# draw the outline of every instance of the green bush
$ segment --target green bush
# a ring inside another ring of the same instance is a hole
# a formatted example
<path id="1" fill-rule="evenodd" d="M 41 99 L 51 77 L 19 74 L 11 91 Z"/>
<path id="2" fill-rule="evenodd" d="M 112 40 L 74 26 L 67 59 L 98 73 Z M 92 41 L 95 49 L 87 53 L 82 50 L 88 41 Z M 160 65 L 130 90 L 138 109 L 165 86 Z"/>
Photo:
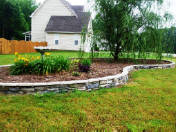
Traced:
<path id="1" fill-rule="evenodd" d="M 18 75 L 25 74 L 28 70 L 26 63 L 23 61 L 21 60 L 15 63 L 15 64 L 10 67 L 10 74 L 13 75 Z"/>
<path id="2" fill-rule="evenodd" d="M 74 77 L 80 76 L 80 73 L 78 72 L 72 72 L 72 76 L 76 76 Z"/>
<path id="3" fill-rule="evenodd" d="M 13 75 L 30 74 L 44 75 L 44 74 L 48 75 L 50 73 L 54 73 L 59 72 L 65 70 L 69 70 L 70 66 L 70 62 L 69 59 L 67 59 L 61 56 L 47 56 L 42 59 L 39 59 L 29 60 L 23 57 L 21 58 L 23 59 L 17 59 L 17 60 L 14 65 L 10 67 L 10 73 Z"/>
<path id="4" fill-rule="evenodd" d="M 81 60 L 81 61 L 79 65 L 79 71 L 82 72 L 89 72 L 90 71 L 90 67 L 92 63 L 90 59 L 85 59 Z"/>
<path id="5" fill-rule="evenodd" d="M 90 59 L 82 59 L 80 63 L 81 65 L 85 66 L 89 66 L 90 67 L 92 63 Z"/>

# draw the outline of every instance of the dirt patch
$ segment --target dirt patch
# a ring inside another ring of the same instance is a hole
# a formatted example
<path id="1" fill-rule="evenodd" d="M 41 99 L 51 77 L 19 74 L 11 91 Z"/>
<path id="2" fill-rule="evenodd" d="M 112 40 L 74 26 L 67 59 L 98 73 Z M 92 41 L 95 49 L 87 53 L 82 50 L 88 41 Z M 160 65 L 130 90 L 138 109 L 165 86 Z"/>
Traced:
<path id="1" fill-rule="evenodd" d="M 103 60 L 97 60 L 92 64 L 90 72 L 86 73 L 80 73 L 80 76 L 76 76 L 78 77 L 72 75 L 72 71 L 66 71 L 54 74 L 46 75 L 38 76 L 40 75 L 17 75 L 19 76 L 10 75 L 9 71 L 9 67 L 0 68 L 0 82 L 9 83 L 26 83 L 45 82 L 53 82 L 62 81 L 81 80 L 86 80 L 92 78 L 97 78 L 102 77 L 119 74 L 120 73 L 122 73 L 123 68 L 127 66 L 135 64 L 136 63 L 131 62 L 127 62 L 123 61 L 115 62 L 106 61 L 102 59 Z M 145 64 L 158 64 L 155 60 L 147 60 L 149 61 L 145 61 Z M 159 62 L 159 64 L 169 64 L 167 63 L 169 62 L 164 61 Z M 144 63 L 142 59 L 139 63 Z"/>

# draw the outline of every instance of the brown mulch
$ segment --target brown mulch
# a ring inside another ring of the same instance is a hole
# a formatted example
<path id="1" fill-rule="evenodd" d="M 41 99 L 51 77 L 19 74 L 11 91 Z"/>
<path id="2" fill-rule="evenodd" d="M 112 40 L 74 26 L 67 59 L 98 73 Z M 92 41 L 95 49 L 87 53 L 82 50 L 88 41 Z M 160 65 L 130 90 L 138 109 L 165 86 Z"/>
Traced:
<path id="1" fill-rule="evenodd" d="M 80 80 L 84 80 L 92 78 L 96 78 L 103 77 L 107 76 L 114 75 L 121 73 L 124 67 L 135 64 L 131 62 L 130 63 L 116 62 L 98 61 L 97 61 L 92 64 L 91 69 L 89 73 L 81 73 L 80 76 L 75 77 L 75 76 L 72 75 L 72 71 L 62 72 L 54 74 L 46 75 L 38 76 L 40 75 L 20 75 L 16 76 L 12 75 L 9 74 L 9 67 L 0 68 L 0 82 L 9 83 L 25 83 L 44 82 L 52 82 L 61 81 Z M 157 62 L 153 60 L 151 60 L 145 63 L 149 64 L 156 64 Z M 169 62 L 161 61 L 160 64 L 167 63 Z"/>

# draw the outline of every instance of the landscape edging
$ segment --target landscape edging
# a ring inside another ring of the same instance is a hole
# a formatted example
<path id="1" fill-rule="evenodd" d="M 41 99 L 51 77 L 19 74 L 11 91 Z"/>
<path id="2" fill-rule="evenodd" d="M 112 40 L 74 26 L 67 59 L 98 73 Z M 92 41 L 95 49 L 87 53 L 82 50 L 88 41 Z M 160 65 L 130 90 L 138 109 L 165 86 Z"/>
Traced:
<path id="1" fill-rule="evenodd" d="M 8 94 L 26 94 L 39 93 L 56 92 L 56 93 L 72 91 L 74 90 L 89 91 L 96 89 L 105 88 L 109 88 L 121 85 L 127 83 L 129 77 L 129 73 L 134 70 L 145 69 L 161 69 L 174 68 L 175 66 L 175 62 L 169 61 L 167 61 L 171 63 L 170 64 L 166 64 L 146 65 L 134 65 L 128 66 L 123 68 L 123 72 L 120 74 L 100 78 L 96 78 L 85 80 L 64 81 L 55 82 L 39 83 L 0 83 L 0 92 Z M 5 66 L 0 66 L 1 67 L 6 67 L 11 65 L 7 65 Z"/>

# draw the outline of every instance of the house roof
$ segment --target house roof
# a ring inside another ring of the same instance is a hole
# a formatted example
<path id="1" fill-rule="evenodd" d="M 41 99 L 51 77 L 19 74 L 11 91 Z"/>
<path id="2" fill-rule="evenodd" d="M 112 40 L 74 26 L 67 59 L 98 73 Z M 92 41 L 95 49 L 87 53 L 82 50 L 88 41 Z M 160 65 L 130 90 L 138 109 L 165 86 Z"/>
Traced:
<path id="1" fill-rule="evenodd" d="M 84 10 L 84 6 L 78 5 L 73 5 L 75 6 L 71 6 L 71 7 L 76 13 L 79 12 L 83 12 Z"/>
<path id="2" fill-rule="evenodd" d="M 77 15 L 75 11 L 72 7 L 70 3 L 65 0 L 60 0 L 65 6 L 66 7 L 70 10 L 73 15 L 77 17 Z M 44 4 L 42 4 L 32 13 L 30 17 L 33 17 L 43 6 L 47 1 L 48 1 L 50 0 L 46 0 L 42 3 Z"/>
<path id="3" fill-rule="evenodd" d="M 83 10 L 83 6 L 72 6 L 72 7 L 75 11 L 76 12 L 78 17 L 74 16 L 51 16 L 51 17 L 48 24 L 47 25 L 46 29 L 44 30 L 47 32 L 57 32 L 74 33 L 81 33 L 83 28 L 83 27 L 87 27 L 90 19 L 90 14 L 87 12 L 82 12 Z"/>

